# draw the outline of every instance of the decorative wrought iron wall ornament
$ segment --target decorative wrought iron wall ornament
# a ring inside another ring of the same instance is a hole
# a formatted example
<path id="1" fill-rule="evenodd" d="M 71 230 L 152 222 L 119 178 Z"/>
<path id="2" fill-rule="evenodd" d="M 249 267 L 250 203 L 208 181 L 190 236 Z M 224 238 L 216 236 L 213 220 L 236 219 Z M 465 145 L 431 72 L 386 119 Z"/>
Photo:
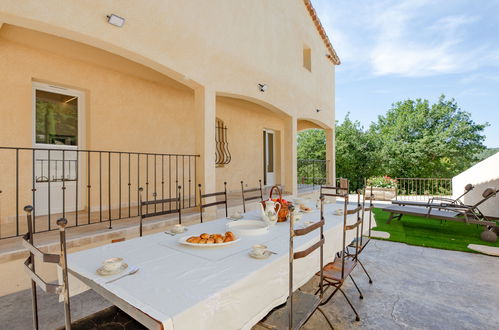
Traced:
<path id="1" fill-rule="evenodd" d="M 229 164 L 231 160 L 231 155 L 229 149 L 227 134 L 227 126 L 224 125 L 223 121 L 217 118 L 216 121 L 216 132 L 215 136 L 216 150 L 215 157 L 216 165 L 221 166 Z"/>

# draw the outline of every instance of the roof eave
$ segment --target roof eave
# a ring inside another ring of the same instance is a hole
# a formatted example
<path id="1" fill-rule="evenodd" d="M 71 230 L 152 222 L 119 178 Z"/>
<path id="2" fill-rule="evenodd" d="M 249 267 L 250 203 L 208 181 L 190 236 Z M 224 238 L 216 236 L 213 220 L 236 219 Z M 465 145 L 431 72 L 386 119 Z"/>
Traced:
<path id="1" fill-rule="evenodd" d="M 335 65 L 340 65 L 341 62 L 336 52 L 333 47 L 329 38 L 311 2 L 311 0 L 303 0 L 306 7 L 318 32 L 322 39 L 329 53 L 325 56 Z"/>

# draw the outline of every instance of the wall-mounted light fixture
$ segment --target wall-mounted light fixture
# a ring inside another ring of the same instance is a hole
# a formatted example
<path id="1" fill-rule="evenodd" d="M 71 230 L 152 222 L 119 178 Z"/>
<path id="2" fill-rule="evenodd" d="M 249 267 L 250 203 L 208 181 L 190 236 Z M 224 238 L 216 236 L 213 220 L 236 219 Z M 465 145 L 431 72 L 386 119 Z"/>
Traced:
<path id="1" fill-rule="evenodd" d="M 318 113 L 322 110 L 318 108 L 316 110 L 317 114 Z"/>
<path id="2" fill-rule="evenodd" d="M 122 27 L 124 25 L 125 21 L 125 19 L 117 15 L 113 14 L 109 15 L 107 15 L 107 19 L 108 23 L 109 23 L 118 27 Z"/>
<path id="3" fill-rule="evenodd" d="M 258 86 L 258 88 L 260 92 L 264 92 L 268 90 L 268 85 L 267 85 L 263 83 L 259 83 Z"/>

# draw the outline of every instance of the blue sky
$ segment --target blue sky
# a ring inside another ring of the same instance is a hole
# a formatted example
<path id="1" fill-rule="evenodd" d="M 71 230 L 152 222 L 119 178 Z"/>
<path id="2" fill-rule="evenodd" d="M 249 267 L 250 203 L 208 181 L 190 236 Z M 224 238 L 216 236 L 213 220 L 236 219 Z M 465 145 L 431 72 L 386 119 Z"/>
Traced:
<path id="1" fill-rule="evenodd" d="M 462 109 L 471 113 L 473 120 L 479 123 L 489 122 L 490 126 L 484 131 L 487 137 L 485 144 L 489 147 L 499 147 L 499 0 L 478 0 L 472 1 L 450 0 L 311 0 L 342 62 L 336 69 L 336 118 L 341 121 L 349 111 L 351 118 L 359 121 L 366 127 L 395 102 L 409 98 L 423 98 L 435 102 L 442 93 L 455 99 Z"/>

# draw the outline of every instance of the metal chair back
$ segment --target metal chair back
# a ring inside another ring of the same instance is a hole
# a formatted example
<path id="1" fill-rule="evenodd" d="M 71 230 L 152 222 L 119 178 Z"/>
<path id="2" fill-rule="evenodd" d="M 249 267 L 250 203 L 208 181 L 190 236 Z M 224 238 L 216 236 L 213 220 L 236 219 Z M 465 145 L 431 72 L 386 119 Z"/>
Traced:
<path id="1" fill-rule="evenodd" d="M 325 240 L 324 237 L 324 230 L 323 228 L 325 223 L 324 216 L 324 211 L 323 207 L 324 203 L 324 197 L 321 195 L 321 216 L 320 221 L 301 229 L 294 229 L 295 219 L 293 204 L 289 207 L 290 215 L 290 233 L 289 256 L 289 309 L 289 329 L 293 329 L 293 296 L 294 292 L 293 287 L 293 263 L 295 259 L 303 258 L 320 248 L 320 272 L 319 270 L 320 278 L 320 297 L 322 300 L 323 292 L 323 248 Z M 296 252 L 294 250 L 294 238 L 297 236 L 301 236 L 306 235 L 316 230 L 320 230 L 320 239 L 314 244 L 305 250 Z"/>
<path id="2" fill-rule="evenodd" d="M 331 185 L 322 185 L 320 188 L 320 195 L 323 196 L 342 197 L 345 193 L 348 194 L 349 188 L 349 183 L 348 179 L 342 178 L 341 177 L 338 181 L 339 184 L 335 186 Z"/>
<path id="3" fill-rule="evenodd" d="M 228 215 L 227 192 L 227 182 L 224 182 L 224 191 L 220 192 L 211 193 L 207 193 L 203 194 L 202 191 L 202 185 L 198 183 L 199 192 L 199 196 L 200 206 L 199 204 L 200 212 L 200 216 L 201 224 L 203 221 L 203 209 L 214 206 L 218 205 L 225 204 L 225 212 L 226 218 Z M 217 196 L 223 196 L 223 200 L 209 203 L 203 204 L 203 199 L 206 198 L 212 197 L 216 197 Z"/>
<path id="4" fill-rule="evenodd" d="M 139 233 L 140 237 L 144 236 L 143 235 L 143 220 L 146 218 L 169 214 L 178 213 L 178 220 L 181 225 L 181 191 L 182 187 L 179 185 L 177 189 L 176 197 L 167 199 L 156 200 L 156 199 L 143 201 L 143 189 L 141 186 L 139 189 L 139 218 L 140 216 Z M 172 210 L 171 204 L 175 202 L 175 206 Z M 152 210 L 153 211 L 149 212 L 149 206 L 151 206 Z M 161 204 L 161 210 L 159 210 L 159 204 Z M 166 203 L 169 207 L 164 207 Z"/>
<path id="5" fill-rule="evenodd" d="M 244 189 L 244 183 L 245 182 L 241 181 L 241 190 L 243 207 L 243 211 L 245 214 L 246 210 L 246 202 L 249 201 L 254 200 L 259 198 L 261 202 L 262 200 L 263 202 L 263 192 L 262 183 L 260 179 L 259 181 L 259 187 L 255 188 Z M 253 193 L 255 192 L 259 192 L 259 194 L 250 194 L 253 196 L 248 196 L 245 194 L 249 193 Z"/>
<path id="6" fill-rule="evenodd" d="M 357 195 L 358 199 L 355 209 L 348 209 L 349 203 L 349 197 L 348 192 L 342 196 L 344 198 L 343 219 L 343 227 L 341 261 L 341 277 L 343 281 L 345 278 L 345 259 L 348 253 L 346 249 L 350 243 L 347 239 L 347 232 L 351 230 L 355 230 L 355 253 L 353 256 L 353 260 L 357 261 L 358 255 L 360 238 L 359 237 L 360 230 L 359 230 L 362 223 L 362 219 L 360 213 L 362 206 L 360 203 L 360 193 L 358 190 Z M 348 215 L 356 215 L 356 221 L 352 224 L 348 224 Z"/>
<path id="7" fill-rule="evenodd" d="M 372 185 L 370 188 L 369 196 L 367 196 L 367 192 L 365 186 L 362 191 L 358 191 L 359 198 L 362 197 L 361 213 L 361 217 L 362 223 L 361 221 L 360 238 L 360 246 L 363 246 L 363 234 L 364 232 L 365 214 L 367 210 L 369 212 L 368 229 L 368 235 L 369 239 L 371 237 L 372 217 L 373 203 L 374 197 L 372 193 Z M 366 200 L 370 201 L 369 202 L 369 206 L 367 208 L 366 205 Z M 360 198 L 359 200 L 359 205 L 360 203 Z"/>
<path id="8" fill-rule="evenodd" d="M 62 294 L 64 301 L 65 329 L 71 330 L 71 320 L 68 277 L 67 258 L 65 228 L 67 225 L 67 219 L 61 218 L 56 221 L 59 227 L 60 239 L 60 254 L 52 254 L 44 253 L 35 247 L 33 237 L 33 221 L 32 216 L 33 206 L 26 206 L 24 209 L 27 214 L 27 222 L 28 232 L 22 238 L 22 244 L 29 252 L 29 256 L 24 263 L 25 270 L 31 279 L 32 299 L 33 323 L 33 329 L 38 330 L 39 328 L 37 290 L 37 285 L 45 292 L 57 294 Z M 63 284 L 53 284 L 45 282 L 40 275 L 36 273 L 35 264 L 35 256 L 39 258 L 44 263 L 48 263 L 59 264 L 62 270 L 62 276 Z"/>

